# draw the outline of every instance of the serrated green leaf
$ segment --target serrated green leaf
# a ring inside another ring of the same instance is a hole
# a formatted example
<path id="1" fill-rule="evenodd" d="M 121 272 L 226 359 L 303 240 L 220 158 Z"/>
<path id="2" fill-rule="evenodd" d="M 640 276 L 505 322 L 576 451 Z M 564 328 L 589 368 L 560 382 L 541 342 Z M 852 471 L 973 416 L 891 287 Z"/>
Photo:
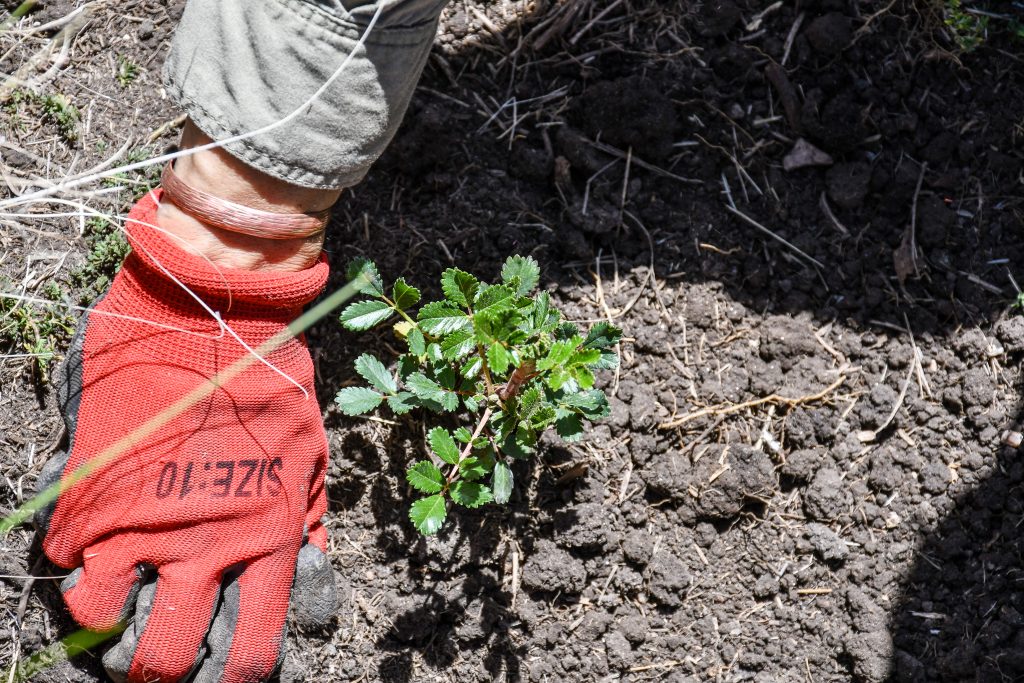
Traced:
<path id="1" fill-rule="evenodd" d="M 405 381 L 413 374 L 419 371 L 420 367 L 419 357 L 412 354 L 404 354 L 398 358 L 398 375 L 401 380 Z"/>
<path id="2" fill-rule="evenodd" d="M 403 391 L 393 396 L 387 397 L 387 403 L 390 409 L 397 415 L 402 415 L 406 414 L 419 405 L 419 401 L 415 395 L 410 392 Z"/>
<path id="3" fill-rule="evenodd" d="M 424 335 L 418 328 L 413 328 L 408 334 L 406 338 L 410 353 L 420 357 L 425 354 L 426 347 L 426 343 Z"/>
<path id="4" fill-rule="evenodd" d="M 489 367 L 494 373 L 503 374 L 507 371 L 511 362 L 511 358 L 506 348 L 501 343 L 493 343 L 487 349 L 487 356 Z"/>
<path id="5" fill-rule="evenodd" d="M 450 365 L 446 364 L 438 370 L 435 375 L 437 382 L 445 389 L 454 390 L 459 377 Z"/>
<path id="6" fill-rule="evenodd" d="M 574 336 L 568 339 L 554 342 L 549 349 L 545 357 L 538 360 L 536 364 L 537 371 L 544 371 L 553 369 L 563 365 L 568 361 L 579 344 L 580 340 L 578 336 Z"/>
<path id="7" fill-rule="evenodd" d="M 508 258 L 502 268 L 501 272 L 502 280 L 508 285 L 513 278 L 519 278 L 518 286 L 515 291 L 518 296 L 524 296 L 534 289 L 539 281 L 540 269 L 535 259 L 529 256 L 525 257 L 517 255 L 513 255 Z"/>
<path id="8" fill-rule="evenodd" d="M 448 268 L 442 275 L 441 283 L 443 292 L 449 301 L 461 307 L 468 307 L 475 297 L 479 287 L 479 282 L 477 278 L 467 272 L 454 268 Z"/>
<path id="9" fill-rule="evenodd" d="M 424 493 L 438 493 L 443 489 L 445 481 L 441 470 L 432 462 L 426 460 L 415 463 L 407 472 L 407 481 L 417 490 Z"/>
<path id="10" fill-rule="evenodd" d="M 464 427 L 459 427 L 454 431 L 453 435 L 455 439 L 463 443 L 469 443 L 472 438 L 472 434 L 468 428 Z"/>
<path id="11" fill-rule="evenodd" d="M 384 399 L 383 395 L 367 387 L 347 387 L 340 390 L 335 398 L 335 402 L 344 414 L 351 416 L 364 414 L 373 410 L 379 406 Z"/>
<path id="12" fill-rule="evenodd" d="M 469 330 L 460 330 L 450 334 L 441 341 L 441 348 L 443 357 L 448 360 L 458 360 L 472 352 L 476 349 L 476 341 L 473 333 Z"/>
<path id="13" fill-rule="evenodd" d="M 454 502 L 468 508 L 476 508 L 493 500 L 493 496 L 491 490 L 486 486 L 475 482 L 467 481 L 458 481 L 451 487 L 451 496 Z"/>
<path id="14" fill-rule="evenodd" d="M 438 400 L 444 391 L 435 381 L 427 377 L 420 371 L 409 376 L 405 381 L 408 388 L 411 392 L 421 399 Z"/>
<path id="15" fill-rule="evenodd" d="M 443 360 L 443 354 L 439 343 L 433 342 L 427 345 L 425 352 L 428 359 L 433 362 L 439 362 Z"/>
<path id="16" fill-rule="evenodd" d="M 555 327 L 554 334 L 555 338 L 560 340 L 569 339 L 578 335 L 578 327 L 574 323 L 568 322 L 562 322 Z"/>
<path id="17" fill-rule="evenodd" d="M 482 397 L 472 396 L 467 396 L 463 398 L 464 407 L 471 412 L 477 412 L 479 409 L 479 405 Z"/>
<path id="18" fill-rule="evenodd" d="M 364 257 L 358 257 L 349 262 L 346 274 L 349 281 L 355 282 L 357 291 L 363 294 L 376 297 L 382 297 L 384 292 L 383 283 L 376 265 L 370 260 Z"/>
<path id="19" fill-rule="evenodd" d="M 568 442 L 572 442 L 579 441 L 583 433 L 583 425 L 581 415 L 574 413 L 570 413 L 557 419 L 555 423 L 556 431 L 561 438 Z"/>
<path id="20" fill-rule="evenodd" d="M 595 370 L 608 370 L 615 369 L 619 364 L 619 356 L 613 351 L 603 349 L 599 360 L 591 365 L 590 367 Z"/>
<path id="21" fill-rule="evenodd" d="M 418 302 L 421 297 L 420 291 L 416 288 L 406 283 L 405 279 L 400 277 L 395 282 L 392 289 L 392 298 L 397 308 L 404 310 Z"/>
<path id="22" fill-rule="evenodd" d="M 431 536 L 439 530 L 446 518 L 446 502 L 443 495 L 437 494 L 415 501 L 410 508 L 410 519 L 420 533 Z"/>
<path id="23" fill-rule="evenodd" d="M 573 353 L 567 361 L 567 365 L 571 366 L 576 365 L 592 365 L 600 361 L 602 350 L 597 348 L 591 349 L 582 348 Z"/>
<path id="24" fill-rule="evenodd" d="M 571 370 L 571 375 L 581 389 L 586 390 L 590 389 L 594 386 L 595 378 L 590 369 L 584 366 L 577 366 Z"/>
<path id="25" fill-rule="evenodd" d="M 532 414 L 530 418 L 530 425 L 533 429 L 540 430 L 544 429 L 555 421 L 557 417 L 555 407 L 545 402 L 540 405 Z"/>
<path id="26" fill-rule="evenodd" d="M 391 316 L 393 309 L 383 301 L 375 300 L 366 300 L 353 303 L 346 307 L 340 316 L 340 320 L 344 327 L 353 331 L 365 331 L 384 321 Z"/>
<path id="27" fill-rule="evenodd" d="M 471 481 L 476 481 L 490 474 L 493 469 L 495 461 L 493 450 L 488 444 L 486 448 L 482 450 L 474 450 L 475 455 L 472 455 L 460 461 L 459 466 L 460 475 L 464 480 Z"/>
<path id="28" fill-rule="evenodd" d="M 458 408 L 459 398 L 457 394 L 452 391 L 445 391 L 438 400 L 443 408 L 446 412 L 453 412 Z"/>
<path id="29" fill-rule="evenodd" d="M 462 367 L 460 373 L 465 379 L 474 379 L 479 375 L 482 368 L 483 362 L 481 358 L 477 355 L 469 359 Z"/>
<path id="30" fill-rule="evenodd" d="M 532 386 L 521 393 L 519 400 L 519 413 L 520 419 L 529 420 L 542 404 L 542 398 L 541 391 L 537 386 Z"/>
<path id="31" fill-rule="evenodd" d="M 492 318 L 514 307 L 515 303 L 515 293 L 510 287 L 503 285 L 494 285 L 481 289 L 474 303 L 474 313 L 477 318 Z"/>
<path id="32" fill-rule="evenodd" d="M 435 335 L 442 335 L 449 334 L 458 330 L 470 329 L 471 321 L 465 312 L 453 307 L 447 302 L 440 301 L 429 303 L 422 307 L 417 314 L 421 329 L 428 334 Z"/>
<path id="33" fill-rule="evenodd" d="M 458 464 L 460 455 L 459 450 L 453 438 L 449 432 L 442 427 L 435 427 L 428 432 L 428 441 L 433 452 L 443 461 L 450 464 Z"/>
<path id="34" fill-rule="evenodd" d="M 495 464 L 492 476 L 491 483 L 494 501 L 499 504 L 503 504 L 507 503 L 511 496 L 514 478 L 511 470 L 505 462 L 500 461 Z"/>
<path id="35" fill-rule="evenodd" d="M 532 314 L 532 325 L 533 329 L 539 332 L 550 332 L 554 330 L 560 318 L 560 314 L 556 311 L 550 308 L 550 295 L 546 292 L 540 292 L 535 298 L 535 302 Z"/>
<path id="36" fill-rule="evenodd" d="M 354 365 L 357 373 L 365 379 L 375 388 L 387 394 L 395 394 L 398 388 L 396 381 L 384 364 L 371 354 L 366 353 L 357 358 Z"/>
<path id="37" fill-rule="evenodd" d="M 604 349 L 615 345 L 620 341 L 622 333 L 621 329 L 607 322 L 602 322 L 594 325 L 589 331 L 583 343 L 583 347 L 589 349 Z"/>
<path id="38" fill-rule="evenodd" d="M 514 433 L 508 435 L 502 444 L 501 449 L 504 454 L 510 457 L 521 460 L 526 459 L 535 452 L 532 445 L 536 440 L 534 436 L 527 430 L 520 428 Z"/>
<path id="39" fill-rule="evenodd" d="M 562 396 L 558 401 L 561 407 L 581 413 L 590 419 L 598 419 L 605 416 L 609 413 L 609 405 L 604 392 L 597 389 Z"/>

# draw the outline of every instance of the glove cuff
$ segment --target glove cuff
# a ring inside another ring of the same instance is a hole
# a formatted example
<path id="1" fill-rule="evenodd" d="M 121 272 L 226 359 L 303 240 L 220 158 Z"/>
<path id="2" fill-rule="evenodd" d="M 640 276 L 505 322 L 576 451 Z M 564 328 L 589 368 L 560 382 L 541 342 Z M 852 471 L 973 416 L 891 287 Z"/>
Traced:
<path id="1" fill-rule="evenodd" d="M 301 271 L 253 271 L 220 267 L 187 250 L 187 242 L 173 237 L 157 227 L 156 216 L 162 191 L 157 189 L 146 194 L 131 210 L 125 225 L 132 251 L 126 260 L 125 267 L 136 279 L 152 283 L 154 278 L 166 281 L 168 287 L 180 289 L 172 280 L 177 279 L 209 304 L 222 308 L 224 313 L 241 303 L 293 311 L 313 300 L 325 286 L 329 270 L 326 257 L 322 252 L 316 264 Z"/>

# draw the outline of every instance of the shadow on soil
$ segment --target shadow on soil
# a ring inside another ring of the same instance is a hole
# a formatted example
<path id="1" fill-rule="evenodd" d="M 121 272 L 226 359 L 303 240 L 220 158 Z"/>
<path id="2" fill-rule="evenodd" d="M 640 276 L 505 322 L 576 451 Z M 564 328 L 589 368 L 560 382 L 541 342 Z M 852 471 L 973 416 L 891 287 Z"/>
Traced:
<path id="1" fill-rule="evenodd" d="M 456 264 L 487 277 L 511 252 L 535 255 L 550 286 L 571 298 L 580 284 L 593 284 L 596 258 L 605 274 L 641 275 L 651 262 L 659 279 L 685 283 L 713 283 L 756 316 L 767 312 L 801 317 L 819 326 L 838 320 L 852 328 L 901 337 L 909 329 L 921 343 L 947 343 L 968 326 L 989 329 L 1007 314 L 1014 292 L 1007 274 L 1024 259 L 1016 178 L 1020 155 L 1006 147 L 1019 117 L 1021 80 L 995 52 L 978 55 L 968 73 L 953 59 L 923 57 L 930 38 L 908 3 L 899 2 L 861 37 L 825 36 L 850 45 L 842 55 L 823 55 L 811 36 L 797 38 L 785 78 L 768 78 L 774 60 L 737 42 L 734 21 L 712 9 L 745 6 L 710 2 L 708 11 L 643 0 L 629 5 L 635 21 L 624 22 L 618 12 L 584 30 L 592 16 L 565 18 L 556 4 L 550 14 L 521 18 L 501 35 L 448 36 L 432 57 L 402 130 L 371 176 L 338 208 L 337 229 L 328 245 L 336 263 L 360 253 L 377 257 L 386 277 L 414 273 L 417 284 L 435 282 L 443 268 Z M 982 672 L 1013 677 L 1024 670 L 1024 595 L 1019 591 L 1022 464 L 1013 450 L 983 453 L 989 476 L 959 500 L 927 535 L 892 622 L 899 680 L 952 680 Z M 453 624 L 467 609 L 464 598 L 448 599 L 452 568 L 461 582 L 477 582 L 470 594 L 501 596 L 501 586 L 476 563 L 492 556 L 503 532 L 522 539 L 532 532 L 525 506 L 513 506 L 508 515 L 459 515 L 445 551 L 457 564 L 436 564 L 404 523 L 404 504 L 378 477 L 373 485 L 379 545 L 392 560 L 418 552 L 417 568 L 436 578 L 439 586 L 416 593 L 417 607 L 394 615 L 394 629 L 377 646 L 391 653 L 378 672 L 385 681 L 411 681 L 413 649 L 438 668 L 454 659 Z M 484 656 L 519 681 L 519 651 L 503 636 L 508 607 L 489 598 L 479 613 Z M 833 157 L 834 165 L 783 172 L 780 161 L 801 136 Z M 323 386 L 338 386 L 358 349 L 324 367 Z M 787 6 L 766 26 L 783 40 L 796 15 Z M 401 482 L 404 443 L 392 443 L 385 467 Z M 313 333 L 335 349 L 353 344 L 327 323 Z M 978 117 L 991 122 L 983 130 L 963 128 Z M 547 29 L 555 32 L 539 50 L 535 44 Z M 566 40 L 582 31 L 586 38 L 573 47 Z M 749 221 L 726 210 L 731 202 Z"/>

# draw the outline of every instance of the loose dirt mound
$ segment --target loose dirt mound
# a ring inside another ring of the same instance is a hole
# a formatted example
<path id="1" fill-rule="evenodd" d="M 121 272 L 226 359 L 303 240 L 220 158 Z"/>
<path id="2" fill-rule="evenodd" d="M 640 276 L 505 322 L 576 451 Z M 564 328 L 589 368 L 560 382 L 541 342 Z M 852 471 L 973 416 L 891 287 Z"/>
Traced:
<path id="1" fill-rule="evenodd" d="M 983 47 L 963 54 L 928 3 L 818 0 L 792 4 L 714 0 L 688 5 L 641 0 L 617 3 L 451 5 L 407 122 L 379 165 L 339 206 L 328 249 L 336 266 L 361 253 L 377 259 L 386 274 L 429 284 L 450 264 L 492 276 L 508 253 L 533 253 L 545 268 L 546 286 L 575 320 L 614 319 L 626 329 L 621 373 L 606 376 L 614 413 L 578 444 L 549 443 L 540 462 L 520 465 L 515 480 L 528 483 L 507 508 L 463 513 L 438 538 L 419 539 L 406 519 L 404 468 L 421 447 L 422 425 L 415 416 L 382 423 L 345 419 L 330 406 L 334 390 L 353 377 L 350 361 L 365 348 L 387 349 L 388 338 L 350 335 L 326 320 L 311 333 L 332 453 L 330 481 L 332 554 L 343 601 L 335 626 L 323 633 L 293 633 L 284 676 L 293 680 L 752 681 L 1014 680 L 1024 675 L 1024 598 L 1019 590 L 1023 460 L 999 438 L 1018 418 L 1024 319 L 1011 305 L 1021 278 L 1020 45 L 993 18 Z M 166 9 L 131 3 L 80 34 L 73 62 L 48 86 L 93 115 L 77 149 L 56 139 L 52 120 L 8 133 L 22 157 L 3 149 L 4 165 L 41 174 L 47 153 L 66 169 L 76 152 L 96 164 L 132 130 L 137 140 L 176 115 L 159 97 L 158 68 L 179 2 Z M 4 506 L 13 507 L 34 478 L 57 429 L 51 397 L 35 390 L 20 366 L 7 366 L 2 403 Z M 20 652 L 33 652 L 69 628 L 52 581 L 40 582 L 25 612 Z M 73 226 L 55 222 L 48 235 L 11 231 L 4 269 L 19 280 L 33 254 L 68 251 L 71 264 L 81 258 Z M 4 574 L 23 575 L 32 565 L 27 528 L 5 539 Z M 45 675 L 88 682 L 100 675 L 96 660 L 85 657 Z M 119 85 L 117 50 L 142 68 L 136 81 Z M 17 614 L 22 581 L 0 582 L 9 614 Z M 63 15 L 48 4 L 39 22 Z"/>

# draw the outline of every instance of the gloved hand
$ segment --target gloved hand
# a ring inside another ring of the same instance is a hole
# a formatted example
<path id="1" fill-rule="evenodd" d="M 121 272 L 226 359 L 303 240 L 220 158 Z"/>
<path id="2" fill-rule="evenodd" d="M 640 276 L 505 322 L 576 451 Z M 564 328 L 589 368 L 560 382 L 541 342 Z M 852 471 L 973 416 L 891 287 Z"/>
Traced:
<path id="1" fill-rule="evenodd" d="M 120 641 L 103 659 L 115 680 L 175 681 L 192 674 L 195 681 L 227 683 L 264 680 L 281 662 L 292 581 L 300 619 L 327 621 L 335 610 L 334 576 L 326 556 L 324 476 L 328 449 L 313 386 L 313 366 L 303 340 L 292 338 L 240 373 L 212 388 L 209 381 L 250 352 L 203 308 L 176 280 L 200 297 L 252 350 L 282 331 L 323 287 L 328 272 L 325 260 L 302 272 L 255 272 L 215 268 L 153 227 L 159 191 L 143 198 L 130 213 L 127 228 L 133 250 L 107 293 L 83 319 L 58 378 L 58 396 L 71 439 L 68 456 L 52 458 L 39 478 L 41 488 L 91 461 L 202 386 L 211 389 L 61 494 L 54 508 L 37 514 L 45 552 L 56 565 L 74 570 L 61 587 L 74 620 L 91 630 L 107 630 L 135 615 Z"/>

